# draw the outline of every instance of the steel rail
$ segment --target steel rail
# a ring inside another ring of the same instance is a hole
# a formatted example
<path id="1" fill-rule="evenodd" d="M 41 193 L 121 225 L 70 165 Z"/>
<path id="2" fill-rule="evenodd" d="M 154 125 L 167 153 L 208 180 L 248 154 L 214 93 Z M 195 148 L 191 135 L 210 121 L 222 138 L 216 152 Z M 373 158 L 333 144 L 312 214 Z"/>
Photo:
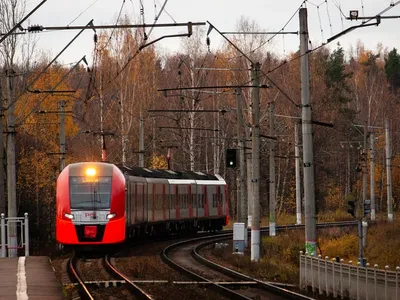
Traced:
<path id="1" fill-rule="evenodd" d="M 214 240 L 218 240 L 222 239 L 227 238 L 233 234 L 228 233 L 220 234 L 218 239 L 215 239 L 215 235 L 210 237 L 210 236 L 201 237 L 179 242 L 171 245 L 163 249 L 160 255 L 162 260 L 168 265 L 179 272 L 183 273 L 192 278 L 198 281 L 207 282 L 209 286 L 206 286 L 217 292 L 232 299 L 244 299 L 249 300 L 251 299 L 234 291 L 229 289 L 222 285 L 214 282 L 199 275 L 176 263 L 171 259 L 169 257 L 169 253 L 176 248 L 181 246 L 192 242 L 204 240 L 212 238 Z"/>
<path id="2" fill-rule="evenodd" d="M 94 300 L 93 296 L 91 294 L 86 285 L 81 279 L 77 271 L 76 272 L 76 267 L 77 259 L 74 253 L 70 259 L 69 258 L 68 266 L 69 266 L 68 270 L 70 274 L 70 276 L 74 278 L 79 284 L 81 293 L 83 293 L 83 295 L 81 295 L 82 298 L 87 299 Z"/>
<path id="3" fill-rule="evenodd" d="M 192 250 L 192 256 L 195 260 L 204 265 L 208 267 L 231 277 L 239 279 L 257 283 L 257 287 L 266 291 L 274 293 L 278 295 L 283 296 L 288 299 L 301 300 L 311 300 L 315 299 L 289 290 L 251 277 L 233 270 L 220 265 L 211 261 L 200 255 L 199 250 L 209 245 L 214 243 L 214 241 L 208 241 L 199 245 Z M 264 228 L 263 232 L 268 232 Z"/>
<path id="4" fill-rule="evenodd" d="M 300 299 L 309 300 L 314 299 L 304 295 L 290 291 L 290 290 L 259 280 L 223 267 L 201 258 L 196 253 L 202 246 L 203 245 L 208 245 L 223 240 L 229 239 L 234 233 L 230 230 L 220 234 L 191 239 L 173 244 L 165 248 L 160 255 L 163 261 L 171 267 L 199 281 L 206 283 L 214 290 L 233 299 L 249 299 L 249 298 L 234 291 L 227 288 L 225 284 L 220 284 L 207 279 L 191 271 L 175 262 L 168 256 L 171 251 L 185 244 L 203 240 L 209 240 L 196 247 L 192 252 L 192 257 L 197 261 L 208 266 L 209 267 L 229 276 L 256 283 L 260 289 L 291 299 Z M 328 222 L 316 224 L 318 228 L 340 227 L 353 226 L 357 225 L 357 221 L 341 221 L 337 222 Z M 276 227 L 276 230 L 289 230 L 304 229 L 304 225 L 281 225 Z M 269 227 L 262 227 L 261 232 L 269 232 Z M 211 265 L 215 265 L 212 268 Z"/>
<path id="5" fill-rule="evenodd" d="M 108 256 L 109 255 L 105 256 L 104 261 L 107 267 L 118 277 L 122 278 L 128 284 L 131 291 L 135 296 L 137 299 L 141 299 L 152 300 L 153 298 L 132 281 L 126 276 L 115 268 L 110 261 L 110 260 Z"/>

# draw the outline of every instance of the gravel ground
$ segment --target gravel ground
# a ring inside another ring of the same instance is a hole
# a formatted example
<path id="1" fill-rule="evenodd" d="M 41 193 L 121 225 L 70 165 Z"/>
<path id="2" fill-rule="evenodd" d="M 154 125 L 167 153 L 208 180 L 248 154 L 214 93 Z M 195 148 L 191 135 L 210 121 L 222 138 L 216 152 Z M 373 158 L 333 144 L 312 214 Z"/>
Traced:
<path id="1" fill-rule="evenodd" d="M 191 281 L 191 279 L 182 275 L 161 261 L 160 254 L 163 249 L 174 241 L 165 241 L 139 246 L 132 247 L 125 253 L 112 259 L 112 263 L 116 269 L 129 277 L 132 281 L 139 280 L 166 280 L 170 283 L 154 283 L 149 284 L 137 283 L 141 288 L 156 299 L 182 299 L 205 299 L 210 300 L 225 299 L 220 295 L 205 288 L 194 285 L 177 285 L 170 282 L 175 281 Z M 99 259 L 90 258 L 84 261 L 79 264 L 79 271 L 84 280 L 114 280 L 117 278 L 111 278 L 103 269 Z M 122 287 L 109 287 L 111 288 L 97 287 L 90 285 L 90 290 L 94 293 L 95 299 L 135 299 L 127 290 Z M 52 264 L 56 272 L 56 277 L 62 285 L 71 283 L 66 272 L 66 267 L 68 259 L 71 254 L 66 253 L 52 257 Z M 76 295 L 75 289 L 72 285 L 63 286 L 66 299 L 73 299 Z"/>

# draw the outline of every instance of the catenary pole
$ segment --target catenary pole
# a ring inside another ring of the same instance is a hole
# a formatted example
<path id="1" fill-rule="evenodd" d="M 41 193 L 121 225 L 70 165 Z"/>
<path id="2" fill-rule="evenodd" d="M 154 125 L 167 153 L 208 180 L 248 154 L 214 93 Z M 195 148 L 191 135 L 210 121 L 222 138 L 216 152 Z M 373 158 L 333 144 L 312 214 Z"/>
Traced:
<path id="1" fill-rule="evenodd" d="M 299 124 L 297 121 L 295 124 L 295 167 L 296 189 L 296 224 L 302 224 L 302 215 L 301 210 L 302 212 L 301 189 L 300 158 L 300 152 L 299 148 L 300 144 L 299 139 Z"/>
<path id="2" fill-rule="evenodd" d="M 139 127 L 140 130 L 139 135 L 139 167 L 144 167 L 144 120 L 142 114 L 142 112 L 140 112 Z"/>
<path id="3" fill-rule="evenodd" d="M 363 205 L 364 201 L 367 199 L 368 183 L 367 164 L 367 147 L 368 131 L 367 122 L 365 122 L 364 127 L 363 147 L 362 160 L 363 183 L 363 200 L 361 204 Z"/>
<path id="4" fill-rule="evenodd" d="M 66 152 L 65 141 L 66 137 L 65 136 L 65 108 L 66 102 L 65 100 L 61 100 L 60 103 L 60 173 L 65 167 L 65 156 Z"/>
<path id="5" fill-rule="evenodd" d="M 5 172 L 4 165 L 5 167 L 4 158 L 4 153 L 3 130 L 3 120 L 4 116 L 3 103 L 1 100 L 0 105 L 0 214 L 4 213 L 5 214 L 6 205 L 5 188 Z M 0 81 L 0 99 L 3 99 L 2 92 L 2 86 Z"/>
<path id="6" fill-rule="evenodd" d="M 246 180 L 247 178 L 247 192 L 248 218 L 247 216 L 248 223 L 248 227 L 251 228 L 252 224 L 253 203 L 253 199 L 252 178 L 252 152 L 251 147 L 252 143 L 250 137 L 250 127 L 246 125 L 246 134 L 245 153 L 246 157 L 244 158 L 246 159 L 247 175 Z"/>
<path id="7" fill-rule="evenodd" d="M 275 170 L 275 147 L 276 143 L 275 139 L 270 139 L 269 143 L 270 147 L 269 152 L 269 193 L 270 191 L 269 200 L 269 236 L 276 236 L 276 182 L 275 177 L 276 179 Z M 270 124 L 269 133 L 272 138 L 275 134 L 275 103 L 272 101 L 270 104 L 269 110 Z"/>
<path id="8" fill-rule="evenodd" d="M 252 223 L 251 234 L 251 261 L 259 262 L 260 257 L 260 202 L 259 193 L 260 161 L 260 124 L 259 126 L 260 118 L 259 77 L 260 64 L 256 63 L 252 65 L 251 74 L 253 87 L 252 92 L 252 163 L 252 179 L 253 201 Z"/>
<path id="9" fill-rule="evenodd" d="M 16 190 L 16 168 L 15 159 L 16 161 L 15 152 L 15 132 L 14 101 L 14 70 L 10 69 L 7 72 L 7 85 L 8 93 L 7 102 L 8 106 L 7 123 L 7 180 L 8 202 L 8 217 L 10 218 L 17 217 Z M 9 257 L 17 257 L 17 230 L 15 222 L 10 222 L 8 227 L 9 245 L 8 243 L 9 251 Z"/>
<path id="10" fill-rule="evenodd" d="M 247 228 L 247 206 L 246 195 L 245 172 L 245 160 L 244 137 L 244 129 L 245 131 L 244 124 L 243 116 L 242 99 L 242 91 L 240 88 L 236 88 L 236 93 L 237 115 L 238 122 L 237 131 L 238 136 L 239 156 L 239 167 L 238 174 L 239 204 L 238 208 L 240 213 L 238 218 L 239 222 L 244 223 Z"/>
<path id="11" fill-rule="evenodd" d="M 309 40 L 308 33 L 307 8 L 301 8 L 299 12 L 300 26 L 300 48 L 301 78 L 302 120 L 303 152 L 304 178 L 305 217 L 305 251 L 311 255 L 316 255 L 316 222 L 315 199 L 314 167 L 313 156 L 312 118 L 312 112 L 310 102 L 310 84 L 308 44 Z"/>
<path id="12" fill-rule="evenodd" d="M 387 201 L 388 221 L 392 222 L 393 220 L 393 211 L 392 194 L 392 190 L 391 169 L 391 151 L 390 146 L 389 125 L 389 121 L 387 118 L 385 121 L 385 130 L 386 150 L 386 160 L 387 180 Z"/>
<path id="13" fill-rule="evenodd" d="M 371 220 L 375 220 L 375 215 L 376 211 L 375 206 L 375 174 L 374 170 L 375 166 L 375 152 L 374 147 L 375 137 L 374 133 L 371 133 L 370 136 L 370 187 L 371 207 Z"/>
<path id="14" fill-rule="evenodd" d="M 368 195 L 367 196 L 368 188 L 368 172 L 367 168 L 368 150 L 368 127 L 367 122 L 365 122 L 364 127 L 363 153 L 362 157 L 363 185 L 363 198 L 361 202 L 362 220 L 362 232 L 363 230 L 362 239 L 362 243 L 363 247 L 367 247 L 367 230 L 368 224 L 366 218 L 364 214 L 364 204 L 367 199 Z"/>

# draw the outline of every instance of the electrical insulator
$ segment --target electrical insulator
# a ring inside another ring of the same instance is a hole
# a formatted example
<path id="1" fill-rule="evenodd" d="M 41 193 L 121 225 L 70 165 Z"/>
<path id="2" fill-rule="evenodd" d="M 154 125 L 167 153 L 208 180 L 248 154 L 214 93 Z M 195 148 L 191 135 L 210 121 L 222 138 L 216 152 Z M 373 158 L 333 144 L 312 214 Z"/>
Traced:
<path id="1" fill-rule="evenodd" d="M 38 32 L 43 31 L 43 27 L 39 25 L 34 25 L 29 27 L 28 28 L 28 32 Z"/>

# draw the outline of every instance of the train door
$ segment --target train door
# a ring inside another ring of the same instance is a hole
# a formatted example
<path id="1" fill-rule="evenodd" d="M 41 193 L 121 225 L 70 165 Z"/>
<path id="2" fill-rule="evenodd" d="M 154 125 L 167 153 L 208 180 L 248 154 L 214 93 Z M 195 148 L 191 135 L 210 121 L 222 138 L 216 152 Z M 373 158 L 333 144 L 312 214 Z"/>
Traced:
<path id="1" fill-rule="evenodd" d="M 180 213 L 181 207 L 181 194 L 179 192 L 179 185 L 175 185 L 174 193 L 175 195 L 176 200 L 175 205 L 176 215 L 176 219 L 180 219 L 181 217 Z"/>
<path id="2" fill-rule="evenodd" d="M 148 199 L 147 197 L 148 207 L 147 214 L 148 218 L 148 222 L 153 222 L 155 217 L 155 200 L 156 202 L 155 195 L 155 185 L 153 182 L 149 182 L 147 183 Z"/>
<path id="3" fill-rule="evenodd" d="M 143 182 L 136 182 L 136 191 L 135 191 L 137 196 L 136 199 L 136 213 L 135 211 L 137 222 L 139 223 L 146 222 L 147 220 L 147 185 L 145 181 L 141 181 Z"/>
<path id="4" fill-rule="evenodd" d="M 179 185 L 179 197 L 180 201 L 179 210 L 179 214 L 181 219 L 184 219 L 189 217 L 189 200 L 188 202 L 189 196 L 189 190 L 190 184 L 181 184 L 183 185 Z"/>
<path id="5" fill-rule="evenodd" d="M 223 196 L 224 209 L 226 220 L 225 224 L 226 226 L 229 222 L 229 211 L 228 194 L 228 189 L 227 185 L 224 185 L 223 187 L 224 191 Z"/>
<path id="6" fill-rule="evenodd" d="M 125 202 L 126 221 L 126 225 L 131 225 L 133 220 L 131 212 L 132 210 L 132 196 L 131 198 L 132 192 L 132 188 L 131 183 L 129 180 L 129 178 L 125 178 L 126 185 Z"/>
<path id="7" fill-rule="evenodd" d="M 197 184 L 196 191 L 197 191 L 196 195 L 197 201 L 197 217 L 200 218 L 204 217 L 205 215 L 205 211 L 204 207 L 205 207 L 204 203 L 205 201 L 204 186 L 202 185 Z"/>
<path id="8" fill-rule="evenodd" d="M 216 195 L 216 186 L 214 185 L 209 185 L 207 186 L 207 190 L 208 206 L 209 212 L 208 216 L 216 216 L 217 214 Z"/>
<path id="9" fill-rule="evenodd" d="M 212 200 L 212 187 L 205 185 L 203 186 L 204 200 L 204 216 L 206 217 L 210 216 L 210 200 Z"/>
<path id="10" fill-rule="evenodd" d="M 168 220 L 169 218 L 169 210 L 167 209 L 168 205 L 168 199 L 169 193 L 167 192 L 168 190 L 168 186 L 166 182 L 163 184 L 162 185 L 162 216 L 163 220 Z"/>
<path id="11" fill-rule="evenodd" d="M 159 221 L 165 220 L 164 200 L 165 196 L 165 187 L 164 180 L 157 180 L 157 182 L 153 185 L 155 186 L 154 190 L 155 198 L 154 221 L 158 222 Z"/>
<path id="12" fill-rule="evenodd" d="M 189 204 L 189 218 L 197 218 L 197 206 L 196 189 L 196 185 L 194 184 L 190 184 L 189 187 L 189 191 L 188 195 L 189 199 L 188 198 Z"/>
<path id="13" fill-rule="evenodd" d="M 170 220 L 175 220 L 177 217 L 177 213 L 176 215 L 177 209 L 176 211 L 177 196 L 176 192 L 177 188 L 177 185 L 175 184 L 170 184 L 169 187 L 169 200 L 170 198 L 169 204 L 169 208 Z"/>
<path id="14" fill-rule="evenodd" d="M 136 206 L 136 197 L 137 197 L 136 193 L 136 189 L 135 182 L 134 182 L 130 180 L 126 182 L 128 182 L 127 203 L 128 207 L 127 210 L 128 220 L 129 218 L 128 224 L 133 224 L 137 223 Z"/>
<path id="15" fill-rule="evenodd" d="M 216 197 L 218 216 L 222 216 L 223 208 L 223 199 L 222 201 L 223 195 L 223 190 L 222 186 L 216 186 Z"/>

